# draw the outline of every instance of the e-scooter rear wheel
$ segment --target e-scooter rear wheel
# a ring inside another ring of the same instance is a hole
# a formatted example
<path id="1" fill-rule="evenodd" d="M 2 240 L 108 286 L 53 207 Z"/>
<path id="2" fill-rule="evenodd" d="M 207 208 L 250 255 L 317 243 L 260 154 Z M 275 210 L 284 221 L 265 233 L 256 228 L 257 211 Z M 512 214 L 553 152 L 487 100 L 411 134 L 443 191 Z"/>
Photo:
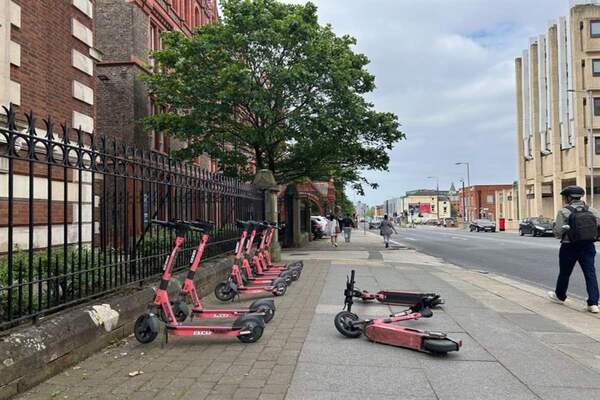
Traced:
<path id="1" fill-rule="evenodd" d="M 221 301 L 225 302 L 230 301 L 235 297 L 235 291 L 232 290 L 227 282 L 220 282 L 215 288 L 214 293 L 216 298 Z"/>
<path id="2" fill-rule="evenodd" d="M 237 336 L 239 340 L 244 343 L 253 343 L 259 340 L 262 336 L 264 329 L 257 321 L 249 320 L 242 325 L 241 331 L 243 332 L 245 331 L 250 333 Z"/>
<path id="3" fill-rule="evenodd" d="M 351 325 L 351 321 L 358 321 L 359 317 L 355 314 L 347 311 L 342 311 L 336 315 L 334 320 L 334 324 L 337 330 L 343 335 L 349 338 L 359 338 L 362 334 L 362 330 L 358 328 Z"/>
<path id="4" fill-rule="evenodd" d="M 434 354 L 441 355 L 445 354 L 452 351 L 458 351 L 459 347 L 458 344 L 451 340 L 447 339 L 441 339 L 423 338 L 423 348 L 428 351 Z"/>
<path id="5" fill-rule="evenodd" d="M 158 324 L 157 317 L 152 315 L 146 314 L 142 314 L 136 321 L 134 325 L 134 334 L 139 343 L 146 344 L 152 342 L 156 338 L 158 334 Z"/>
<path id="6" fill-rule="evenodd" d="M 185 321 L 189 315 L 189 308 L 187 304 L 183 301 L 181 300 L 177 300 L 172 302 L 171 303 L 172 309 L 176 319 L 180 323 Z"/>

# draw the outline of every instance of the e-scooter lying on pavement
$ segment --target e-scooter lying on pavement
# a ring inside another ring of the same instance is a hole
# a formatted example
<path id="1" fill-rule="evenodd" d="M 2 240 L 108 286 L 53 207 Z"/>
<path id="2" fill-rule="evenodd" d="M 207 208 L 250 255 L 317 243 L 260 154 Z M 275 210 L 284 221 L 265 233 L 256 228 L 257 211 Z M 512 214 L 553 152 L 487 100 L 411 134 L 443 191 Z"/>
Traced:
<path id="1" fill-rule="evenodd" d="M 373 293 L 355 288 L 355 284 L 354 280 L 347 280 L 347 285 L 343 295 L 361 299 L 364 302 L 375 300 L 381 303 L 391 305 L 407 305 L 409 306 L 420 303 L 424 301 L 428 304 L 428 307 L 433 308 L 444 303 L 444 301 L 439 294 L 433 293 L 423 293 L 389 290 L 385 290 Z"/>
<path id="2" fill-rule="evenodd" d="M 393 323 L 430 317 L 434 314 L 430 310 L 426 299 L 404 311 L 390 315 L 388 318 L 372 319 L 361 319 L 351 311 L 354 296 L 350 294 L 345 296 L 345 310 L 335 316 L 334 323 L 337 330 L 343 335 L 349 338 L 358 338 L 363 334 L 372 341 L 412 349 L 423 352 L 429 352 L 433 354 L 445 354 L 452 351 L 458 351 L 462 345 L 462 341 L 458 341 L 448 338 L 445 333 L 424 331 L 400 326 Z M 349 284 L 354 285 L 354 272 L 352 270 Z"/>
<path id="3" fill-rule="evenodd" d="M 229 301 L 234 299 L 236 295 L 243 294 L 269 294 L 275 296 L 281 296 L 285 294 L 287 289 L 287 285 L 284 278 L 280 277 L 274 279 L 270 285 L 254 286 L 249 286 L 244 283 L 241 272 L 242 258 L 242 253 L 244 249 L 244 244 L 246 240 L 251 223 L 239 221 L 238 222 L 243 228 L 241 236 L 237 244 L 235 258 L 230 273 L 225 281 L 218 283 L 214 291 L 216 298 L 222 301 Z"/>
<path id="4" fill-rule="evenodd" d="M 251 221 L 247 221 L 245 225 L 243 221 L 238 221 L 237 224 L 242 229 L 252 229 L 244 245 L 245 248 L 241 266 L 242 278 L 245 285 L 266 284 L 270 284 L 278 277 L 283 278 L 288 286 L 299 277 L 299 273 L 297 269 L 273 272 L 266 274 L 262 271 L 259 259 L 252 253 L 253 245 L 257 232 L 261 231 L 264 227 L 262 223 Z M 253 265 L 249 264 L 252 260 Z"/>
<path id="5" fill-rule="evenodd" d="M 173 312 L 167 291 L 173 265 L 178 253 L 185 241 L 185 235 L 189 230 L 200 231 L 202 230 L 181 222 L 153 221 L 151 223 L 167 228 L 175 230 L 176 236 L 174 248 L 166 260 L 160 285 L 156 290 L 153 303 L 149 304 L 149 312 L 142 315 L 136 320 L 134 327 L 134 334 L 139 343 L 151 343 L 159 333 L 159 318 L 156 312 L 160 313 L 165 324 L 165 341 L 168 341 L 169 334 L 176 336 L 207 336 L 236 337 L 245 344 L 255 342 L 261 338 L 265 324 L 261 315 L 246 314 L 237 318 L 232 325 L 200 325 L 179 323 Z"/>
<path id="6" fill-rule="evenodd" d="M 205 308 L 202 303 L 196 289 L 194 282 L 194 277 L 202 258 L 208 239 L 208 233 L 212 227 L 211 223 L 203 221 L 186 221 L 186 223 L 203 231 L 198 247 L 192 254 L 190 268 L 182 286 L 180 295 L 181 299 L 173 302 L 172 306 L 174 314 L 178 322 L 183 322 L 191 314 L 185 299 L 190 301 L 192 306 L 191 313 L 192 318 L 202 318 L 215 319 L 220 318 L 229 319 L 233 319 L 249 313 L 262 315 L 265 323 L 270 322 L 274 316 L 276 309 L 273 300 L 269 299 L 260 299 L 255 301 L 246 308 L 231 309 L 219 308 Z"/>

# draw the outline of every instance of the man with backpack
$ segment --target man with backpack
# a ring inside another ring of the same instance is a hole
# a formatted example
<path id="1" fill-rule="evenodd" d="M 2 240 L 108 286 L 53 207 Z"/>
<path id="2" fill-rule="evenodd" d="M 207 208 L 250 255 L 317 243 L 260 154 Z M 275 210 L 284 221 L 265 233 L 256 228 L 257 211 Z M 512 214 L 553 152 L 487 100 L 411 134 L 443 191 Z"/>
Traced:
<path id="1" fill-rule="evenodd" d="M 598 228 L 600 224 L 600 213 L 593 208 L 587 206 L 581 199 L 585 193 L 583 188 L 574 185 L 564 188 L 561 193 L 566 205 L 558 211 L 555 222 L 554 231 L 555 238 L 562 240 L 559 255 L 559 262 L 560 270 L 555 291 L 547 293 L 552 301 L 563 304 L 567 297 L 567 292 L 570 276 L 576 263 L 579 262 L 584 275 L 588 295 L 587 310 L 592 313 L 600 312 L 598 305 L 599 293 L 595 267 L 595 256 L 596 252 L 594 243 L 598 237 Z"/>

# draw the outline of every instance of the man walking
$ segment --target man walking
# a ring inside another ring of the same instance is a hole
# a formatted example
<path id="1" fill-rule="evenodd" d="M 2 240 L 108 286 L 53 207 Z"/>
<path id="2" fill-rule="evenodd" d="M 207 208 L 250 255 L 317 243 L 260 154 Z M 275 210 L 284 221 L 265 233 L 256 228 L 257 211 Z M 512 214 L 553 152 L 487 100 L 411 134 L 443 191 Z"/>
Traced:
<path id="1" fill-rule="evenodd" d="M 352 219 L 350 218 L 349 214 L 346 214 L 344 218 L 341 221 L 342 230 L 344 234 L 344 238 L 346 243 L 350 243 L 350 241 L 352 229 L 354 227 L 354 223 Z"/>
<path id="2" fill-rule="evenodd" d="M 552 301 L 563 304 L 567 297 L 567 292 L 570 276 L 576 263 L 579 262 L 584 275 L 588 296 L 587 303 L 589 312 L 596 313 L 600 311 L 598 307 L 599 293 L 595 267 L 595 256 L 596 252 L 594 242 L 598 236 L 598 228 L 600 224 L 600 212 L 586 205 L 581 199 L 585 193 L 583 188 L 574 185 L 564 188 L 561 194 L 566 205 L 558 211 L 555 222 L 554 231 L 555 238 L 562 240 L 559 255 L 559 262 L 560 270 L 556 285 L 556 291 L 547 293 Z"/>

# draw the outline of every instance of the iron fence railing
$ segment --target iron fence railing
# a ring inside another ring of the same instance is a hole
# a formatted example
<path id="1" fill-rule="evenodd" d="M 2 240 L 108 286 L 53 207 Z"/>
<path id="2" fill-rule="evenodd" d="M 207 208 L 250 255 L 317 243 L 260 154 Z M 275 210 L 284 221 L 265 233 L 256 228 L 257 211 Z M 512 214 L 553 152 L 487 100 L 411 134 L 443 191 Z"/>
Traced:
<path id="1" fill-rule="evenodd" d="M 4 108 L 6 123 L 0 123 L 0 329 L 108 293 L 117 289 L 158 275 L 171 247 L 174 233 L 150 224 L 151 219 L 204 219 L 216 223 L 205 253 L 208 258 L 233 250 L 239 233 L 234 223 L 236 219 L 264 218 L 263 192 L 250 185 L 216 173 L 210 173 L 196 165 L 181 162 L 162 154 L 142 150 L 110 138 L 61 125 L 57 128 L 50 120 L 44 120 L 43 129 L 37 128 L 34 116 L 28 113 L 24 129 L 18 129 L 15 111 Z M 178 269 L 186 266 L 198 239 L 190 234 L 178 263 Z"/>

